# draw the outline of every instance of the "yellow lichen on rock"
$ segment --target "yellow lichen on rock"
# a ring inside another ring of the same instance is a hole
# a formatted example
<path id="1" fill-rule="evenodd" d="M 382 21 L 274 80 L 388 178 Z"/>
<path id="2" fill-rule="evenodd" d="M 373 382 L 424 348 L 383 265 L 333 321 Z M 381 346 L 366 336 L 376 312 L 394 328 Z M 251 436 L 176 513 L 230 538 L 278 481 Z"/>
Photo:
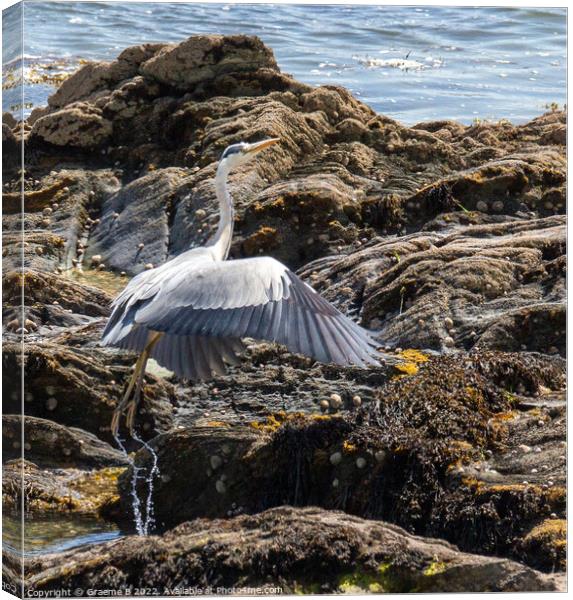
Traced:
<path id="1" fill-rule="evenodd" d="M 414 349 L 406 349 L 398 353 L 398 356 L 405 361 L 395 365 L 395 369 L 404 375 L 414 375 L 418 372 L 420 363 L 421 364 L 429 361 L 429 356 L 421 351 Z"/>
<path id="2" fill-rule="evenodd" d="M 272 227 L 262 226 L 259 230 L 251 235 L 244 241 L 243 245 L 245 252 L 249 255 L 259 254 L 262 251 L 267 251 L 278 246 L 280 243 L 279 237 L 276 229 Z"/>
<path id="3" fill-rule="evenodd" d="M 353 453 L 357 451 L 357 447 L 353 444 L 346 440 L 345 440 L 343 444 L 343 448 L 344 452 L 349 453 Z"/>
<path id="4" fill-rule="evenodd" d="M 566 519 L 559 519 L 551 518 L 545 520 L 541 523 L 533 528 L 525 537 L 523 541 L 523 546 L 543 555 L 550 564 L 565 569 L 566 564 L 567 524 Z"/>
<path id="5" fill-rule="evenodd" d="M 278 429 L 286 422 L 297 418 L 304 417 L 304 413 L 296 412 L 292 413 L 288 413 L 285 411 L 278 411 L 278 412 L 268 415 L 264 421 L 254 421 L 250 422 L 250 426 L 255 429 L 267 433 L 272 433 Z"/>
<path id="6" fill-rule="evenodd" d="M 447 567 L 446 563 L 438 560 L 434 560 L 423 572 L 425 576 L 433 576 L 438 575 L 444 572 Z"/>

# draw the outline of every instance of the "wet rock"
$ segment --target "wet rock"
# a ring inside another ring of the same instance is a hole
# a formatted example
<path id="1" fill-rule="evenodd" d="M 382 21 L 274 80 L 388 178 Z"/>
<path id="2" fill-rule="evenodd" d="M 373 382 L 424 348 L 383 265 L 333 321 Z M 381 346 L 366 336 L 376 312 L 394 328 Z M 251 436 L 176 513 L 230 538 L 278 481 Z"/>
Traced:
<path id="1" fill-rule="evenodd" d="M 271 254 L 294 268 L 328 252 L 342 240 L 346 243 L 357 239 L 360 235 L 361 213 L 360 202 L 363 196 L 355 191 L 352 185 L 352 177 L 349 173 L 344 182 L 339 175 L 312 175 L 298 179 L 293 179 L 270 186 L 263 192 L 255 197 L 253 204 L 247 209 L 241 221 L 242 230 L 236 244 L 243 240 L 240 249 L 244 256 L 255 256 L 261 253 Z"/>
<path id="2" fill-rule="evenodd" d="M 34 513 L 44 514 L 49 513 L 76 513 L 97 515 L 100 508 L 117 495 L 117 479 L 124 467 L 111 467 L 90 471 L 82 471 L 78 469 L 59 469 L 51 470 L 41 469 L 31 462 L 24 460 L 11 460 L 3 466 L 2 502 L 4 510 L 21 515 L 22 508 L 27 515 Z M 22 485 L 25 491 L 22 495 Z"/>
<path id="3" fill-rule="evenodd" d="M 282 507 L 253 516 L 241 516 L 224 520 L 208 521 L 203 519 L 183 524 L 162 536 L 133 537 L 67 553 L 29 559 L 26 565 L 27 585 L 38 591 L 80 586 L 85 589 L 113 589 L 124 590 L 148 586 L 151 580 L 160 593 L 165 589 L 173 590 L 174 580 L 178 588 L 243 588 L 253 586 L 279 589 L 281 593 L 301 593 L 319 589 L 324 593 L 479 591 L 523 591 L 564 590 L 564 579 L 551 575 L 545 575 L 512 561 L 467 554 L 440 540 L 428 540 L 414 536 L 395 526 L 313 508 L 301 509 Z M 132 567 L 136 556 L 138 567 Z M 210 544 L 203 543 L 207 535 Z"/>
<path id="4" fill-rule="evenodd" d="M 20 459 L 8 461 L 3 467 L 2 504 L 5 511 L 22 514 L 22 508 L 27 514 L 34 511 L 59 510 L 67 510 L 71 503 L 71 494 L 69 488 L 55 478 L 53 474 L 40 469 L 33 463 Z"/>
<path id="5" fill-rule="evenodd" d="M 68 428 L 54 422 L 26 415 L 24 422 L 24 438 L 30 449 L 24 449 L 24 457 L 41 467 L 89 467 L 122 466 L 127 464 L 126 456 L 91 434 L 76 428 Z M 21 455 L 20 441 L 22 417 L 18 415 L 3 415 L 3 435 L 7 443 L 3 447 L 3 454 L 4 460 L 14 459 Z"/>
<path id="6" fill-rule="evenodd" d="M 270 49 L 251 36 L 196 36 L 177 45 L 145 45 L 126 49 L 114 62 L 84 65 L 27 121 L 25 174 L 7 171 L 4 188 L 5 322 L 10 325 L 3 354 L 8 411 L 20 412 L 19 371 L 24 366 L 29 384 L 23 399 L 32 424 L 45 417 L 59 424 L 61 440 L 76 439 L 73 427 L 84 428 L 110 444 L 109 421 L 136 356 L 98 345 L 109 302 L 130 276 L 207 240 L 218 223 L 213 179 L 221 151 L 230 143 L 280 136 L 281 142 L 228 179 L 237 210 L 231 258 L 269 254 L 284 261 L 339 308 L 376 331 L 391 358 L 383 366 L 367 370 L 321 365 L 271 344 L 249 342 L 242 365 L 211 382 L 189 385 L 150 362 L 139 423 L 141 436 L 158 450 L 161 471 L 153 498 L 160 529 L 203 516 L 230 518 L 284 504 L 315 505 L 397 523 L 420 535 L 447 537 L 466 550 L 505 555 L 546 571 L 563 569 L 564 543 L 560 522 L 565 518 L 563 391 L 565 340 L 565 112 L 555 110 L 525 124 L 430 122 L 409 127 L 377 114 L 339 86 L 309 87 L 280 72 Z M 528 569 L 499 559 L 478 559 L 492 563 L 444 583 L 448 590 L 490 575 L 483 589 L 506 589 Z M 121 499 L 106 501 L 105 514 L 130 529 L 131 471 L 120 479 Z M 330 591 L 356 591 L 365 581 L 353 571 L 354 557 L 339 568 L 351 578 L 318 582 Z M 307 572 L 320 573 L 331 556 L 332 540 L 312 554 L 312 542 L 302 538 L 301 557 L 314 556 Z M 78 462 L 66 445 L 51 452 L 26 439 L 24 450 L 65 465 Z M 120 585 L 129 568 L 115 567 L 115 555 L 101 571 L 105 589 Z M 38 325 L 25 333 L 26 353 L 18 352 L 19 332 L 27 321 Z M 220 562 L 205 576 L 185 565 L 185 577 L 218 577 Z M 150 455 L 142 450 L 136 456 L 137 465 L 150 468 Z M 180 575 L 150 567 L 150 579 Z M 444 567 L 439 562 L 422 566 L 438 578 Z M 21 319 L 18 298 L 24 289 L 28 313 Z M 332 393 L 346 400 L 338 409 L 328 406 Z M 100 256 L 106 271 L 89 268 L 93 256 Z M 20 439 L 13 436 L 9 456 L 18 456 Z M 27 210 L 23 222 L 20 213 L 22 183 Z M 218 521 L 204 526 L 212 535 L 220 526 Z M 369 580 L 366 586 L 384 586 L 386 580 Z M 21 279 L 21 256 L 29 272 Z"/>
<path id="7" fill-rule="evenodd" d="M 310 413 L 321 411 L 331 412 L 329 397 L 335 390 L 347 398 L 358 392 L 365 403 L 372 400 L 375 388 L 396 374 L 393 364 L 401 362 L 399 358 L 389 357 L 384 366 L 370 369 L 344 368 L 333 365 L 324 365 L 301 356 L 289 353 L 284 347 L 266 343 L 251 344 L 243 356 L 241 364 L 228 370 L 228 374 L 208 382 L 176 386 L 176 403 L 175 422 L 186 427 L 202 422 L 205 411 L 210 412 L 209 420 L 235 424 L 249 424 L 266 418 L 269 414 L 287 411 Z M 338 408 L 346 412 L 346 407 Z"/>
<path id="8" fill-rule="evenodd" d="M 257 38 L 242 36 L 195 36 L 178 45 L 152 45 L 127 49 L 111 64 L 87 65 L 67 80 L 50 100 L 51 108 L 34 125 L 62 110 L 75 110 L 78 100 L 96 115 L 100 110 L 114 127 L 101 159 L 126 168 L 131 182 L 160 167 L 193 167 L 193 174 L 175 190 L 160 220 L 169 233 L 161 233 L 159 244 L 168 247 L 167 256 L 173 256 L 191 244 L 203 243 L 214 228 L 215 201 L 211 178 L 222 149 L 229 143 L 279 135 L 282 144 L 256 159 L 250 174 L 236 173 L 231 179 L 231 190 L 237 205 L 237 229 L 232 252 L 234 257 L 269 253 L 295 267 L 380 234 L 419 230 L 426 222 L 446 211 L 457 211 L 455 218 L 479 223 L 488 221 L 466 213 L 482 202 L 504 204 L 500 216 L 515 215 L 524 207 L 543 215 L 564 211 L 564 155 L 562 145 L 541 145 L 540 138 L 552 128 L 564 124 L 564 113 L 551 113 L 518 128 L 507 123 L 466 127 L 448 122 L 427 123 L 408 128 L 375 113 L 341 87 L 327 86 L 311 89 L 280 73 L 270 50 Z M 194 212 L 206 209 L 208 223 L 199 223 Z M 558 198 L 548 210 L 548 192 Z M 496 160 L 492 162 L 487 148 L 495 150 Z M 147 180 L 129 190 L 142 190 Z M 150 218 L 144 229 L 153 230 Z"/>
<path id="9" fill-rule="evenodd" d="M 119 182 L 108 169 L 65 169 L 61 168 L 48 174 L 42 178 L 39 188 L 24 193 L 24 201 L 28 208 L 24 216 L 24 227 L 29 231 L 26 235 L 23 251 L 26 268 L 53 272 L 59 268 L 61 272 L 71 268 L 74 260 L 79 258 L 81 247 L 86 239 L 84 226 L 89 218 L 88 211 L 95 209 L 94 200 L 96 191 L 98 197 L 104 199 L 119 187 Z M 22 249 L 17 246 L 21 241 L 21 219 L 19 212 L 21 197 L 20 192 L 9 192 L 6 196 L 6 214 L 4 220 L 9 242 L 7 249 L 8 256 L 14 263 L 14 271 L 19 269 Z M 48 230 L 41 223 L 41 211 L 47 206 L 52 206 L 55 202 L 59 209 L 52 215 Z"/>
<path id="10" fill-rule="evenodd" d="M 175 191 L 186 174 L 182 169 L 173 168 L 154 172 L 139 179 L 122 189 L 108 199 L 103 205 L 99 224 L 93 228 L 90 241 L 89 253 L 99 257 L 97 263 L 103 263 L 117 271 L 123 271 L 135 274 L 144 270 L 146 263 L 161 264 L 167 259 L 169 234 L 169 221 L 166 211 L 172 200 Z M 119 217 L 113 218 L 116 213 Z"/>
<path id="11" fill-rule="evenodd" d="M 484 165 L 465 171 L 459 172 L 422 190 L 412 197 L 411 201 L 423 201 L 424 195 L 428 194 L 438 186 L 447 186 L 454 200 L 459 203 L 467 210 L 479 209 L 476 204 L 493 200 L 492 205 L 494 212 L 513 214 L 523 200 L 532 209 L 537 208 L 536 198 L 541 196 L 552 180 L 563 182 L 561 156 L 552 151 L 540 152 L 536 154 L 523 154 L 488 162 Z M 560 170 L 555 170 L 556 165 Z"/>

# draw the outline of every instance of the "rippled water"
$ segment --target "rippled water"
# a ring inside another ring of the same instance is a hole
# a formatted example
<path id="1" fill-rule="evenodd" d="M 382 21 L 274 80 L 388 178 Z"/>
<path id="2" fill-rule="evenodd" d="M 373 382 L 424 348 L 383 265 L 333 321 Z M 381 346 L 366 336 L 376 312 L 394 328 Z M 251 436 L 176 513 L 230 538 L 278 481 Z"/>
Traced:
<path id="1" fill-rule="evenodd" d="M 347 87 L 376 110 L 409 123 L 436 118 L 453 118 L 469 123 L 475 118 L 510 119 L 518 123 L 540 114 L 549 102 L 565 103 L 566 94 L 566 9 L 526 8 L 414 7 L 373 6 L 188 4 L 73 2 L 32 2 L 25 5 L 26 54 L 37 60 L 67 58 L 73 62 L 79 58 L 112 59 L 126 46 L 145 42 L 178 41 L 197 33 L 243 33 L 259 35 L 273 49 L 281 69 L 310 84 L 336 83 Z M 28 91 L 28 102 L 44 103 L 50 86 L 35 84 Z"/>
<path id="2" fill-rule="evenodd" d="M 24 529 L 24 541 L 22 539 L 21 518 L 17 515 L 4 514 L 3 523 L 3 541 L 5 550 L 15 555 L 22 552 L 22 541 L 24 542 L 24 556 L 31 556 L 64 551 L 120 538 L 120 533 L 115 525 L 93 517 L 75 514 L 58 513 L 42 515 L 27 514 Z"/>

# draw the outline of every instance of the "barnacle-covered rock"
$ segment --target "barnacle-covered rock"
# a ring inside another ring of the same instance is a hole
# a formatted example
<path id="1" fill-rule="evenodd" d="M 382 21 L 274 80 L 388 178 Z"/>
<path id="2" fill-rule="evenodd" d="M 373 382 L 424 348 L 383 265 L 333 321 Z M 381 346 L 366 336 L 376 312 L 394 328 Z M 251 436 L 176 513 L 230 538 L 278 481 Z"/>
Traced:
<path id="1" fill-rule="evenodd" d="M 372 370 L 322 365 L 270 343 L 248 342 L 242 364 L 212 381 L 192 384 L 149 362 L 136 432 L 158 452 L 160 475 L 154 479 L 153 503 L 159 531 L 201 517 L 230 519 L 180 525 L 179 541 L 192 530 L 215 539 L 228 525 L 242 536 L 239 551 L 257 548 L 293 576 L 278 578 L 288 591 L 441 591 L 463 589 L 539 589 L 561 583 L 503 558 L 447 557 L 430 541 L 432 559 L 400 561 L 357 540 L 401 526 L 418 535 L 447 538 L 464 550 L 507 557 L 546 571 L 564 570 L 564 460 L 566 112 L 553 110 L 525 124 L 477 122 L 469 127 L 447 119 L 408 126 L 378 114 L 339 86 L 310 87 L 280 72 L 271 50 L 254 36 L 195 36 L 178 44 L 149 44 L 125 49 L 114 61 L 85 64 L 21 125 L 5 118 L 5 146 L 25 143 L 26 169 L 20 173 L 14 152 L 4 177 L 4 375 L 6 411 L 16 414 L 25 405 L 28 445 L 21 449 L 18 417 L 7 417 L 7 459 L 24 455 L 37 461 L 35 505 L 57 511 L 59 497 L 38 479 L 62 466 L 60 475 L 109 464 L 125 469 L 126 457 L 114 449 L 109 423 L 137 357 L 99 344 L 111 300 L 133 275 L 207 241 L 218 223 L 213 179 L 222 150 L 231 143 L 279 137 L 280 142 L 228 178 L 236 213 L 231 259 L 264 254 L 280 259 L 340 309 L 375 332 L 388 359 Z M 221 540 L 224 558 L 213 559 L 212 546 L 186 538 L 184 570 L 168 535 L 146 539 L 90 550 L 76 562 L 79 587 L 113 589 L 129 582 L 243 583 L 254 565 L 247 560 L 229 574 L 227 558 L 238 546 Z M 121 497 L 107 496 L 99 512 L 131 529 L 133 469 L 117 481 Z M 44 558 L 28 564 L 33 589 L 70 587 L 65 557 L 55 564 Z M 149 451 L 133 439 L 124 443 L 147 474 L 152 463 Z M 145 563 L 147 571 L 130 568 L 134 550 L 141 556 L 174 556 L 175 560 Z M 276 535 L 245 544 L 245 535 L 272 526 Z M 306 573 L 329 572 L 327 582 L 298 575 L 291 559 Z M 399 557 L 414 538 L 399 531 Z M 276 572 L 265 566 L 261 578 L 277 583 Z M 317 509 L 272 508 L 283 504 L 321 506 Z M 343 539 L 324 534 L 333 521 Z M 22 368 L 27 379 L 23 399 L 20 395 Z"/>

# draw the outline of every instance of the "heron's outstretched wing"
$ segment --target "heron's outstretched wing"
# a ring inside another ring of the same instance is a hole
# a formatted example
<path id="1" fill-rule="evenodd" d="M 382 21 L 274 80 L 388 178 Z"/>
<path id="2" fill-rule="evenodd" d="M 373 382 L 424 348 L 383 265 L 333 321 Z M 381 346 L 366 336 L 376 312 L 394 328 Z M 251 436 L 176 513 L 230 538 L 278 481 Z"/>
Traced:
<path id="1" fill-rule="evenodd" d="M 276 342 L 286 345 L 291 351 L 312 357 L 322 362 L 331 362 L 342 365 L 353 364 L 357 365 L 378 364 L 379 358 L 375 342 L 365 330 L 344 315 L 283 265 L 272 258 L 263 257 L 221 262 L 203 262 L 196 266 L 173 268 L 163 274 L 154 294 L 150 295 L 148 286 L 142 298 L 135 302 L 124 298 L 124 304 L 116 307 L 116 311 L 122 312 L 121 318 L 111 316 L 104 342 L 115 345 L 136 326 L 172 335 L 238 339 L 248 337 Z"/>

